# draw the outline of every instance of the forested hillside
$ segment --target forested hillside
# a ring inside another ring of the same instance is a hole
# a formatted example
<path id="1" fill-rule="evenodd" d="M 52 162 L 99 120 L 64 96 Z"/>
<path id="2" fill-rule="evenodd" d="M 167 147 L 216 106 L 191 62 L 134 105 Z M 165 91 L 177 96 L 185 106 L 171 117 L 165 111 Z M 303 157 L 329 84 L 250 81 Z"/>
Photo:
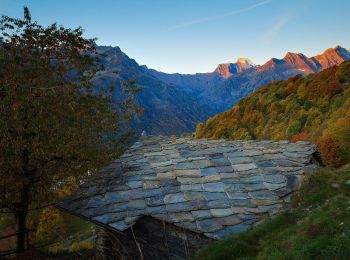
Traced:
<path id="1" fill-rule="evenodd" d="M 289 139 L 293 141 L 308 140 L 317 143 L 323 160 L 326 165 L 338 166 L 350 162 L 350 62 L 345 62 L 340 65 L 329 68 L 316 74 L 311 74 L 305 77 L 299 75 L 284 81 L 275 81 L 261 88 L 242 100 L 231 109 L 211 118 L 204 124 L 198 124 L 195 137 L 202 138 L 251 139 L 272 139 L 276 140 Z"/>

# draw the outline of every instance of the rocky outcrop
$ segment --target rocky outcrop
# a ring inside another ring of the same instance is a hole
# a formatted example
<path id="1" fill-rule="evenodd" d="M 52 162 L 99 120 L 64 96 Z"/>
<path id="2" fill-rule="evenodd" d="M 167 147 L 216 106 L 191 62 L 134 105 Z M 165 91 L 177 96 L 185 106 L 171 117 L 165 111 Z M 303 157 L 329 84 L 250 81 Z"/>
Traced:
<path id="1" fill-rule="evenodd" d="M 244 71 L 252 68 L 255 66 L 251 60 L 247 58 L 240 58 L 235 62 L 237 63 L 233 63 L 219 64 L 214 72 L 214 73 L 218 73 L 220 75 L 225 78 L 229 78 L 231 76 L 235 74 L 240 73 Z"/>
<path id="2" fill-rule="evenodd" d="M 301 53 L 294 53 L 288 52 L 284 58 L 283 59 L 289 66 L 302 71 L 306 73 L 313 73 L 319 71 L 321 68 L 319 64 L 313 59 L 308 58 L 308 57 Z"/>
<path id="3" fill-rule="evenodd" d="M 332 66 L 337 65 L 345 61 L 350 59 L 350 52 L 344 48 L 340 46 L 336 46 L 335 48 L 330 48 L 326 50 L 323 54 L 315 56 L 312 59 L 316 61 L 320 64 L 320 69 L 324 69 Z"/>

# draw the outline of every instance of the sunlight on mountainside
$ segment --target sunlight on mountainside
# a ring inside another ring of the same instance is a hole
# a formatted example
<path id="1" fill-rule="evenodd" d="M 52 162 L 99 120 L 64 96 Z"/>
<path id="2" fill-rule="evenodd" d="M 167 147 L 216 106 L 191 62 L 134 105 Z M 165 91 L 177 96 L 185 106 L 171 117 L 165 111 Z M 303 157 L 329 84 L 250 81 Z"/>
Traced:
<path id="1" fill-rule="evenodd" d="M 184 259 L 335 259 L 350 259 L 350 38 L 348 33 L 350 0 L 319 1 L 237 0 L 197 1 L 179 0 L 124 1 L 120 0 L 70 1 L 0 0 L 0 259 L 138 259 L 143 260 Z"/>

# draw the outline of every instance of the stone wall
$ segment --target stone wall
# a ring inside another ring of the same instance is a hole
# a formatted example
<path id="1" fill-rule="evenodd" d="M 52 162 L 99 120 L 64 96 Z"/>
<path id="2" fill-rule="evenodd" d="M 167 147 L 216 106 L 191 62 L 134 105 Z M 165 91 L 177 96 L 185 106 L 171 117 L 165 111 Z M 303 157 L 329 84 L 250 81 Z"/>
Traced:
<path id="1" fill-rule="evenodd" d="M 193 257 L 198 250 L 204 246 L 208 245 L 213 240 L 201 234 L 180 228 L 165 222 L 157 220 L 151 217 L 143 217 L 132 227 L 122 232 L 116 232 L 100 228 L 97 232 L 97 238 L 96 242 L 98 259 L 147 259 L 151 260 L 164 259 L 187 259 Z"/>

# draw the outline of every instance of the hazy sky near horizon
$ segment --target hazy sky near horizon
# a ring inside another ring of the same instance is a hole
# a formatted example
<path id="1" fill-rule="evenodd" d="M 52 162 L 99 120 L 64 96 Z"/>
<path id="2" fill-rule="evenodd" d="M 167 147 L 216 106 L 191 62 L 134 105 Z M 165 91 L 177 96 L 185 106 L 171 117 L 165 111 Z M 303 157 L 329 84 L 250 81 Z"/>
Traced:
<path id="1" fill-rule="evenodd" d="M 118 46 L 130 57 L 134 59 L 140 64 L 165 72 L 193 73 L 213 71 L 219 63 L 235 62 L 239 57 L 247 57 L 257 64 L 262 64 L 272 57 L 281 58 L 289 51 L 296 52 L 301 52 L 309 56 L 321 53 L 327 48 L 340 45 L 350 50 L 350 35 L 349 31 L 350 17 L 350 0 L 344 0 L 220 0 L 78 0 L 0 0 L 0 13 L 13 17 L 23 17 L 23 6 L 28 6 L 32 14 L 32 18 L 42 24 L 47 25 L 54 22 L 73 28 L 80 26 L 84 28 L 86 37 L 97 37 L 98 45 L 107 45 Z"/>

